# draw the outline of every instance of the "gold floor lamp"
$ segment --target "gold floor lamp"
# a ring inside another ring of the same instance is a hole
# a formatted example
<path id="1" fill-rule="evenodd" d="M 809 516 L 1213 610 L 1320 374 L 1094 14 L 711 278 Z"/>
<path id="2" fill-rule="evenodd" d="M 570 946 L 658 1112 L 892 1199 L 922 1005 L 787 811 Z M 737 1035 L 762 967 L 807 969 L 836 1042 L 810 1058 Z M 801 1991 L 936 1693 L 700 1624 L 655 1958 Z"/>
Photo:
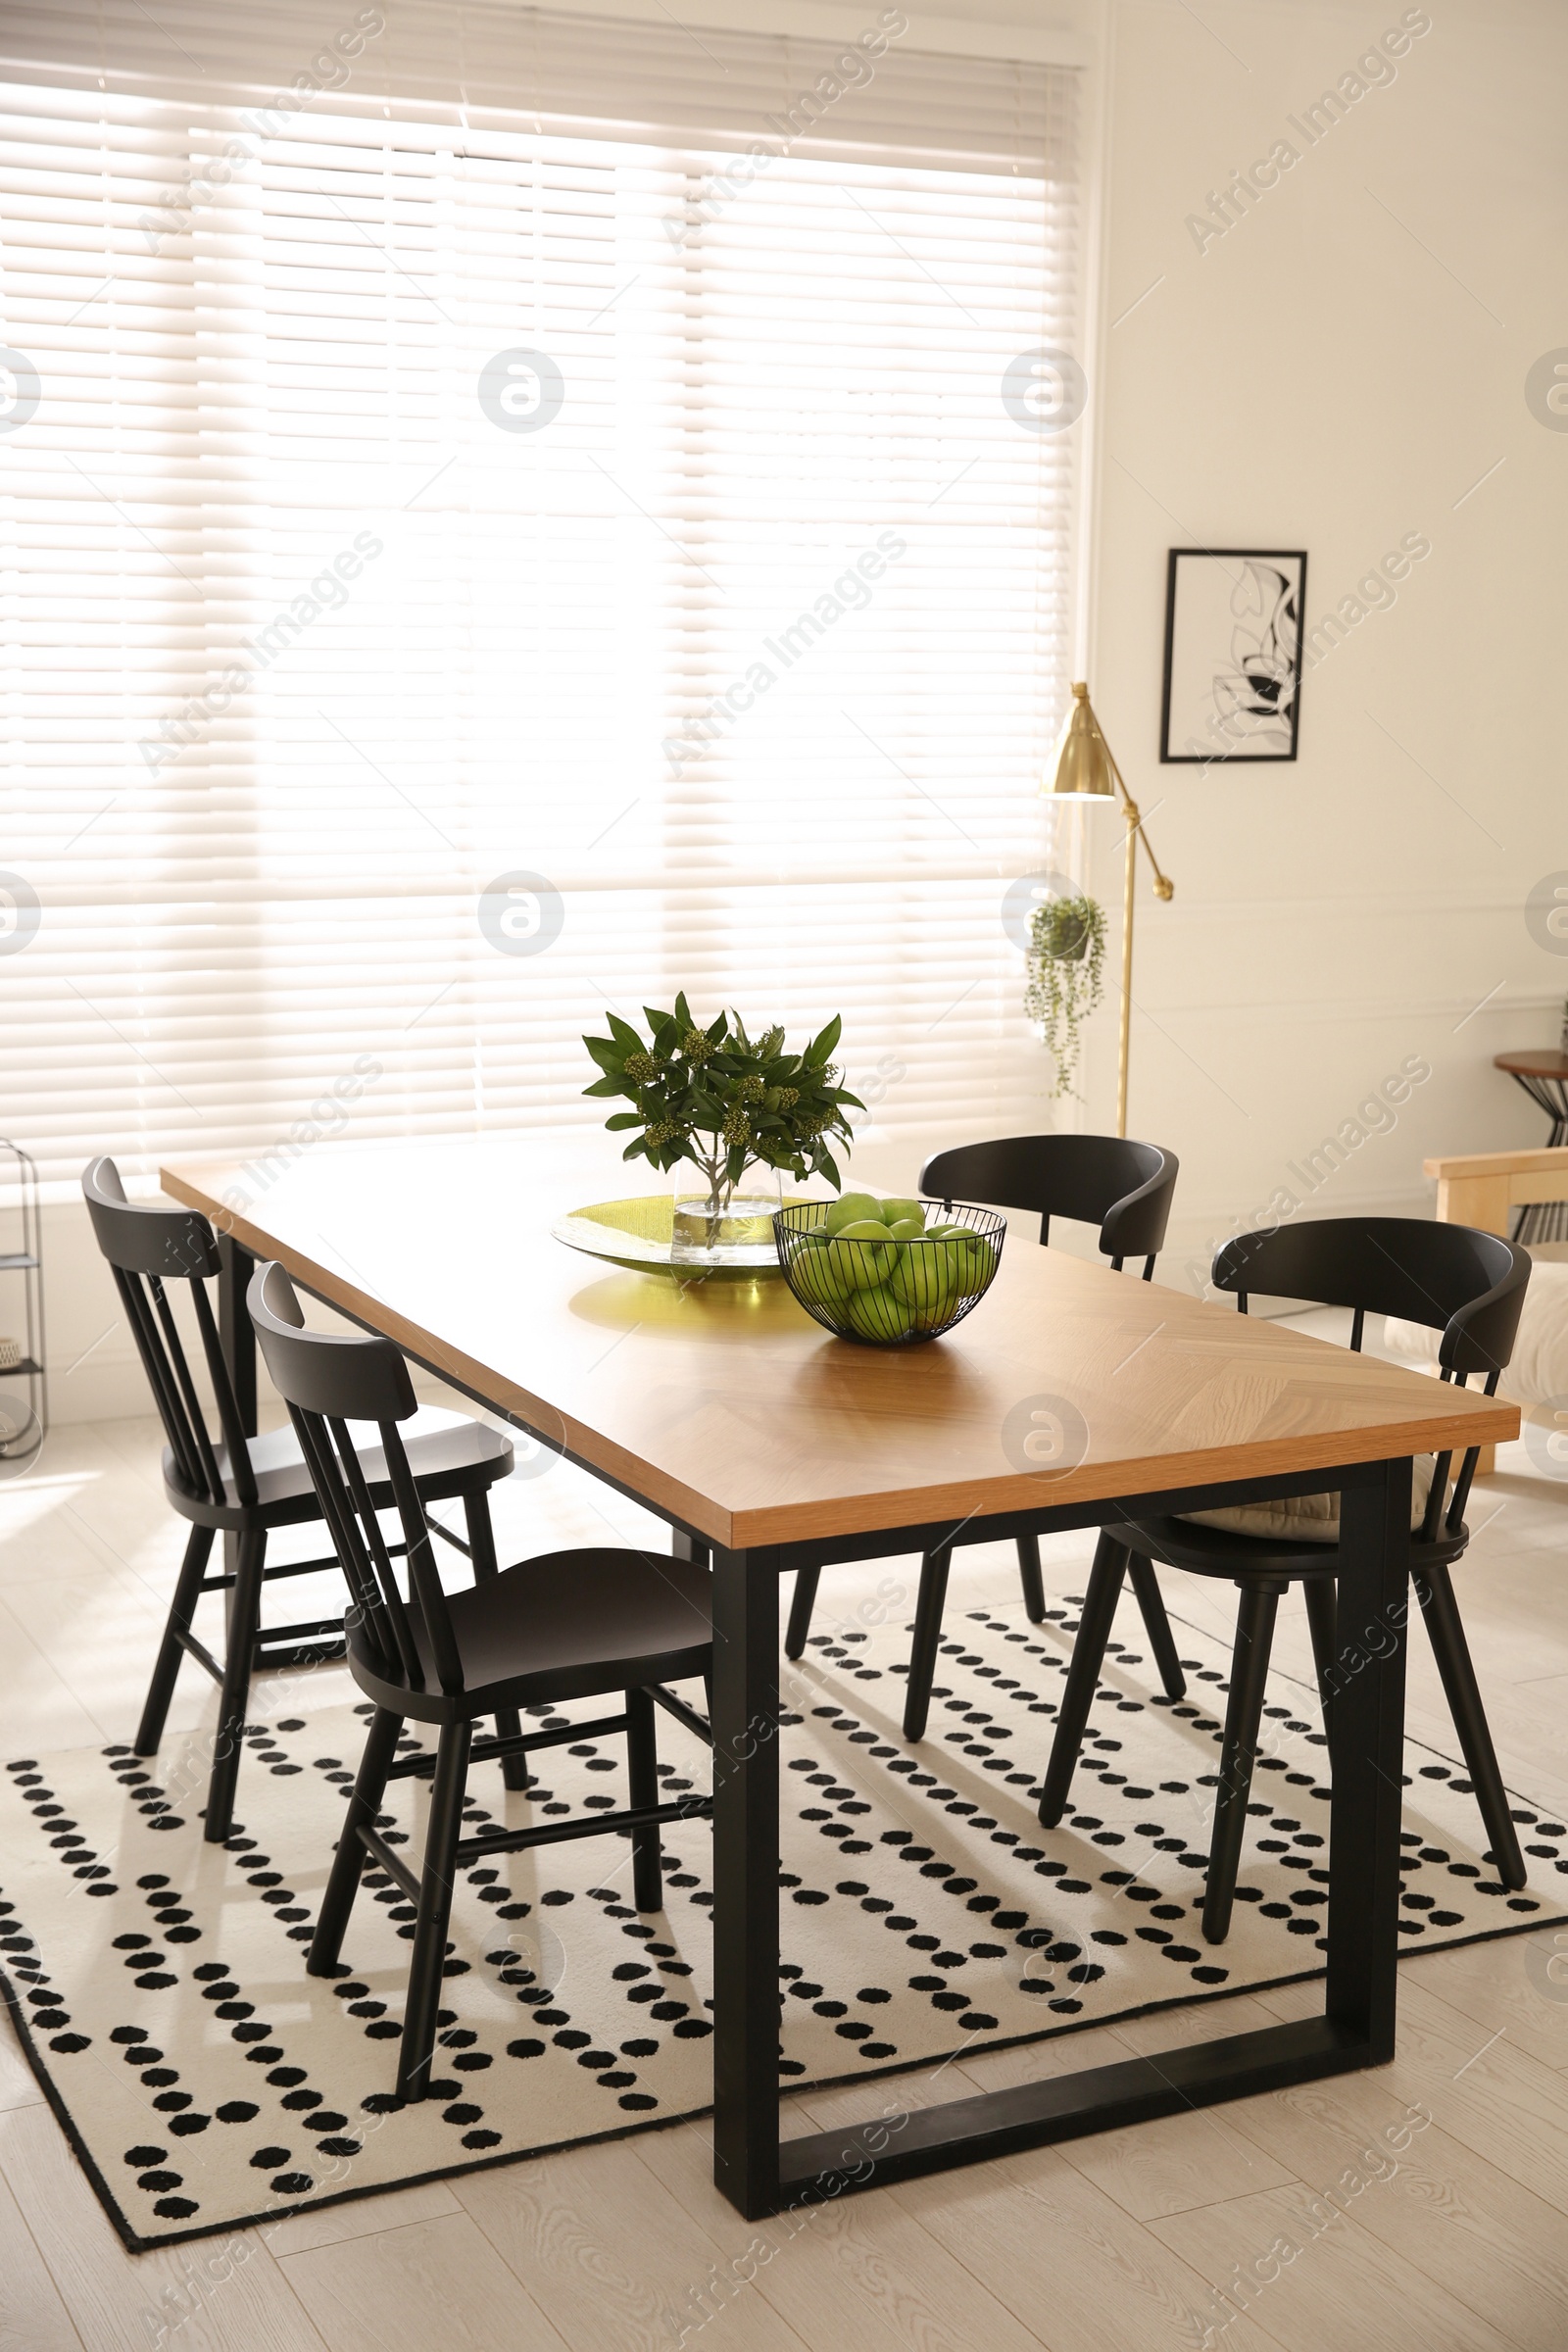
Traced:
<path id="1" fill-rule="evenodd" d="M 1093 710 L 1086 682 L 1072 684 L 1073 701 L 1041 790 L 1054 800 L 1096 802 L 1114 799 L 1119 791 L 1126 825 L 1121 996 L 1116 1134 L 1126 1137 L 1135 888 L 1136 848 L 1140 839 L 1151 862 L 1156 898 L 1169 902 L 1174 886 L 1160 868 L 1143 827 L 1140 811 L 1128 790 Z"/>

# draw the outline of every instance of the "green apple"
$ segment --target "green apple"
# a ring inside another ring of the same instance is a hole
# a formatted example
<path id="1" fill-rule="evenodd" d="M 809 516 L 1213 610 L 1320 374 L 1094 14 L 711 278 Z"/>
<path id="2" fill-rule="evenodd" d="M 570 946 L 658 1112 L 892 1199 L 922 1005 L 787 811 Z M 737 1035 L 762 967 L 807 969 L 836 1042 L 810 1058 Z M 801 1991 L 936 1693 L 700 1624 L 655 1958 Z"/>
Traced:
<path id="1" fill-rule="evenodd" d="M 888 1279 L 888 1286 L 917 1317 L 939 1318 L 948 1311 L 957 1292 L 947 1244 L 923 1240 L 900 1250 Z"/>
<path id="2" fill-rule="evenodd" d="M 883 1284 L 898 1254 L 888 1228 L 877 1219 L 859 1219 L 838 1229 L 832 1250 L 836 1276 L 845 1291 L 859 1291 Z"/>
<path id="3" fill-rule="evenodd" d="M 858 1290 L 848 1301 L 846 1319 L 851 1329 L 862 1338 L 885 1342 L 898 1340 L 906 1336 L 911 1325 L 908 1306 L 887 1287 L 874 1286 Z"/>
<path id="4" fill-rule="evenodd" d="M 837 1234 L 848 1224 L 866 1219 L 881 1219 L 881 1206 L 868 1193 L 844 1193 L 830 1207 L 821 1229 L 829 1235 Z"/>
<path id="5" fill-rule="evenodd" d="M 923 1224 L 912 1218 L 899 1218 L 890 1224 L 889 1229 L 895 1241 L 906 1243 L 925 1239 Z"/>
<path id="6" fill-rule="evenodd" d="M 831 1243 L 814 1237 L 793 1250 L 788 1270 L 792 1285 L 802 1298 L 831 1308 L 842 1307 L 845 1288 L 835 1263 L 835 1253 Z"/>
<path id="7" fill-rule="evenodd" d="M 925 1230 L 925 1206 L 920 1200 L 910 1198 L 889 1198 L 881 1203 L 880 1211 L 883 1221 L 891 1225 L 911 1221 L 921 1233 Z"/>
<path id="8" fill-rule="evenodd" d="M 949 1240 L 944 1246 L 948 1251 L 956 1290 L 962 1295 L 973 1295 L 983 1290 L 991 1278 L 995 1265 L 995 1251 L 983 1236 L 970 1232 L 961 1239 Z"/>

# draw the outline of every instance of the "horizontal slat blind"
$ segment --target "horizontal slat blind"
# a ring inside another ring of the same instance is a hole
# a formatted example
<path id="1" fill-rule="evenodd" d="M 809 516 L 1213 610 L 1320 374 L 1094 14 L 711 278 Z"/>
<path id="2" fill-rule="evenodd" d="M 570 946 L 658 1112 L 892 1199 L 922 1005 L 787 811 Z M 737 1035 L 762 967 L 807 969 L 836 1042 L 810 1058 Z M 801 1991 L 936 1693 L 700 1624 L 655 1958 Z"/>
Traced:
<path id="1" fill-rule="evenodd" d="M 877 1092 L 885 1125 L 985 1120 L 1034 1077 L 999 911 L 1006 876 L 1046 860 L 1036 781 L 1065 692 L 1074 435 L 1029 431 L 1003 405 L 1002 374 L 1018 354 L 1074 341 L 1077 228 L 1070 72 L 927 59 L 849 140 L 878 82 L 836 99 L 843 154 L 778 139 L 748 186 L 727 176 L 749 122 L 701 90 L 705 135 L 580 136 L 537 125 L 562 95 L 621 122 L 629 83 L 667 105 L 688 65 L 646 24 L 630 49 L 576 19 L 405 5 L 354 62 L 359 108 L 329 92 L 263 139 L 235 107 L 154 94 L 165 68 L 126 11 L 58 9 L 13 12 L 5 36 L 15 78 L 0 90 L 0 340 L 37 368 L 37 412 L 0 436 L 0 679 L 5 824 L 0 899 L 5 1123 L 62 1178 L 105 1147 L 138 1169 L 168 1152 L 255 1148 L 347 1123 L 357 1137 L 589 1117 L 581 1029 L 674 991 L 800 1027 L 843 1010 L 850 1075 Z M 161 7 L 158 21 L 229 85 L 270 82 L 268 60 L 240 56 L 242 11 Z M 544 354 L 560 413 L 523 432 L 480 389 L 498 353 Z M 544 947 L 498 932 L 489 885 L 518 872 L 546 877 Z M 793 44 L 721 36 L 747 90 L 799 87 Z M 420 59 L 466 91 L 482 46 L 487 105 L 459 124 L 412 99 Z"/>
<path id="2" fill-rule="evenodd" d="M 315 0 L 274 0 L 255 11 L 217 0 L 161 0 L 156 14 L 130 0 L 10 0 L 0 22 L 0 77 L 76 82 L 117 96 L 172 96 L 205 108 L 226 101 L 241 112 L 233 128 L 242 135 L 271 99 L 298 115 L 322 103 L 374 117 L 470 127 L 479 121 L 604 139 L 677 139 L 725 151 L 783 140 L 802 153 L 963 162 L 968 168 L 1028 173 L 1058 160 L 1065 77 L 1002 60 L 955 60 L 914 48 L 904 9 L 867 5 L 863 30 L 841 43 L 515 7 L 511 0 L 383 0 L 325 18 Z"/>

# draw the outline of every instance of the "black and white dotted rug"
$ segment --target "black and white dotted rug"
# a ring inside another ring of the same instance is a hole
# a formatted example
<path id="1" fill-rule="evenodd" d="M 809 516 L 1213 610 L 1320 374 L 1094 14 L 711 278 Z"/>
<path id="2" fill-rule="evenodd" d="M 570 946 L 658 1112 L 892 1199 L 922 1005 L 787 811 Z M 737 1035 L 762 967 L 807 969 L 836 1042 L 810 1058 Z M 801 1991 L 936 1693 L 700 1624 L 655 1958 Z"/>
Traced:
<path id="1" fill-rule="evenodd" d="M 710 2101 L 710 1829 L 698 1821 L 666 1837 L 666 1911 L 644 1919 L 629 1902 L 629 1845 L 617 1838 L 537 1849 L 466 1872 L 456 1898 L 434 2097 L 404 2111 L 390 2098 L 413 1919 L 400 1889 L 372 1872 L 356 1906 L 337 1982 L 309 1979 L 304 1957 L 368 1710 L 342 1709 L 291 1717 L 248 1735 L 236 1834 L 225 1848 L 202 1842 L 206 1741 L 172 1740 L 150 1765 L 118 1746 L 12 1760 L 0 1775 L 0 1968 L 29 2060 L 127 2246 L 141 2248 L 700 2113 Z M 1042 1832 L 1034 1808 L 1077 1608 L 1033 1629 L 1017 1614 L 952 1615 L 926 1741 L 908 1750 L 899 1732 L 908 1627 L 867 1622 L 819 1638 L 786 1680 L 782 1910 L 785 2081 L 805 2086 L 1311 1975 L 1322 1967 L 1328 1819 L 1324 1743 L 1305 1689 L 1275 1676 L 1231 1937 L 1207 1948 L 1198 1929 L 1227 1656 L 1185 1626 L 1190 1700 L 1172 1706 L 1138 1653 L 1113 1642 L 1067 1821 Z M 1544 1926 L 1564 1914 L 1568 1829 L 1518 1801 L 1533 1883 L 1511 1895 L 1481 1858 L 1481 1824 L 1460 1766 L 1409 1744 L 1401 1933 L 1413 1950 Z M 508 1794 L 494 1765 L 471 1775 L 469 1829 L 625 1802 L 619 1742 L 545 1750 L 532 1795 Z M 662 1716 L 666 1794 L 708 1786 L 707 1751 Z M 417 1855 L 424 1783 L 392 1791 L 393 1835 Z"/>

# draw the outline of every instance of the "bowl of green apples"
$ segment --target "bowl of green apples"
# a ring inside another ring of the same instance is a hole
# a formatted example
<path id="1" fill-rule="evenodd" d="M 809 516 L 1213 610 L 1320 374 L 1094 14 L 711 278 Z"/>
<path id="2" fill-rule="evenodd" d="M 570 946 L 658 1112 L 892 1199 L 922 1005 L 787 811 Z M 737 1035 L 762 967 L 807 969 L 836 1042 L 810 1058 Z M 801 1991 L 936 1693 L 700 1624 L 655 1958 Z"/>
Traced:
<path id="1" fill-rule="evenodd" d="M 782 1209 L 772 1218 L 778 1256 L 789 1289 L 811 1315 L 838 1336 L 868 1346 L 908 1346 L 942 1336 L 973 1308 L 995 1278 L 1006 1230 L 1005 1219 L 996 1211 L 967 1204 L 845 1193 L 835 1201 L 806 1201 Z"/>

